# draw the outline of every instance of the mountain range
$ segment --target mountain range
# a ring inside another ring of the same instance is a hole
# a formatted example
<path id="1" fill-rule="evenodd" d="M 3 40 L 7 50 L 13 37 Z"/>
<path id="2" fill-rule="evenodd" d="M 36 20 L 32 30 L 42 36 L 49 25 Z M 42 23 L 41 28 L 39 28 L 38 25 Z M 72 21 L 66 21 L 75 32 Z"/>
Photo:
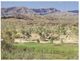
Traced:
<path id="1" fill-rule="evenodd" d="M 77 10 L 71 10 L 73 11 L 69 11 L 67 12 L 79 13 L 79 11 Z"/>
<path id="2" fill-rule="evenodd" d="M 35 9 L 24 7 L 11 7 L 9 8 L 1 8 L 1 17 L 21 17 L 27 15 L 36 15 L 34 14 L 39 15 L 45 15 L 55 13 L 59 12 L 57 13 L 61 13 L 62 11 L 55 8 L 45 8 Z M 73 10 L 72 11 L 68 11 L 66 12 L 78 13 L 78 10 Z"/>

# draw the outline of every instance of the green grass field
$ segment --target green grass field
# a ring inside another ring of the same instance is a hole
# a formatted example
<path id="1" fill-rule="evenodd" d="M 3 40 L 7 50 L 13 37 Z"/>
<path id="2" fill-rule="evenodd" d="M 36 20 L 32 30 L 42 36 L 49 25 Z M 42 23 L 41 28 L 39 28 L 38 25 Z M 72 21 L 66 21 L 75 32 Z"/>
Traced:
<path id="1" fill-rule="evenodd" d="M 51 44 L 47 43 L 49 44 L 34 43 L 25 43 L 23 44 L 14 44 L 14 47 L 9 51 L 10 50 L 6 50 L 2 51 L 1 58 L 4 59 L 78 59 L 78 44 L 60 44 L 62 45 Z"/>

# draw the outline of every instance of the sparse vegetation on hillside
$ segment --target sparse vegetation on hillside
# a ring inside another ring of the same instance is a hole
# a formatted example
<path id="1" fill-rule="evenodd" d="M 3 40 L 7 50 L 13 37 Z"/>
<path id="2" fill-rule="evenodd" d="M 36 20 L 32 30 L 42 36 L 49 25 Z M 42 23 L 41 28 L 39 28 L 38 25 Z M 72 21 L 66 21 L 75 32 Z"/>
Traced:
<path id="1" fill-rule="evenodd" d="M 2 33 L 1 37 L 2 41 L 1 42 L 2 46 L 1 44 L 1 54 L 2 52 L 1 57 L 3 59 L 78 59 L 78 43 L 77 45 L 78 41 L 78 15 L 74 15 L 71 13 L 62 13 L 62 11 L 59 15 L 59 12 L 55 12 L 57 13 L 54 13 L 50 14 L 52 13 L 45 15 L 39 15 L 35 14 L 29 15 L 31 14 L 20 15 L 13 17 L 8 17 L 4 18 L 4 16 L 1 20 L 1 35 Z"/>

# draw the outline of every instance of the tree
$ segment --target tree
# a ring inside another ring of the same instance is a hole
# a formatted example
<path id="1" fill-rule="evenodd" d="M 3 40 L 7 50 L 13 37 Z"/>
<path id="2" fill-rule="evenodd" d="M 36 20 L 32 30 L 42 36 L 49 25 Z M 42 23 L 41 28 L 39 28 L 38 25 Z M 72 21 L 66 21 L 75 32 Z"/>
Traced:
<path id="1" fill-rule="evenodd" d="M 3 49 L 7 49 L 7 50 L 11 49 L 12 45 L 13 47 L 14 37 L 11 31 L 7 31 L 3 33 L 2 34 L 1 38 L 3 39 L 1 42 L 1 48 Z"/>

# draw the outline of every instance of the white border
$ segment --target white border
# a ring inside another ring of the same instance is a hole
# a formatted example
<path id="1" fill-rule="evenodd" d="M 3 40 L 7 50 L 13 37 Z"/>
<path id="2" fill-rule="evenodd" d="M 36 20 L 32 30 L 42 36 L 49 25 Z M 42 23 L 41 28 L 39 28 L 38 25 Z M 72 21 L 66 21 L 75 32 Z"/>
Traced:
<path id="1" fill-rule="evenodd" d="M 80 1 L 78 0 L 0 0 L 3 1 Z"/>
<path id="2" fill-rule="evenodd" d="M 80 7 L 80 0 L 1 0 L 0 3 L 1 3 L 1 1 L 79 1 L 79 7 Z M 79 19 L 79 40 L 80 40 L 80 19 Z M 68 61 L 68 60 L 53 60 L 53 61 Z M 28 60 L 28 61 L 42 61 L 42 60 Z M 1 34 L 1 21 L 0 21 L 0 34 Z M 79 18 L 80 18 L 80 8 L 79 8 Z M 79 41 L 79 51 L 80 51 L 80 41 Z M 78 61 L 78 60 L 69 60 L 69 61 Z M 6 61 L 13 61 L 13 60 L 6 60 Z M 15 61 L 21 61 L 21 60 L 15 60 Z M 50 61 L 50 60 L 44 60 L 44 61 Z M 0 4 L 0 8 L 1 8 L 1 4 Z M 0 12 L 0 16 L 1 16 L 1 12 Z M 79 56 L 80 56 L 80 52 L 79 52 Z M 79 57 L 79 60 L 80 60 L 80 57 Z M 5 61 L 5 60 L 2 60 L 2 61 Z M 23 60 L 23 61 L 26 61 L 26 60 Z M 0 37 L 1 40 L 1 37 Z M 1 9 L 0 10 L 1 11 Z M 1 51 L 0 52 L 1 53 Z M 2 58 L 0 57 L 0 58 Z M 0 18 L 1 19 L 1 18 Z M 1 35 L 0 35 L 1 36 Z M 0 48 L 1 49 L 1 48 Z"/>

